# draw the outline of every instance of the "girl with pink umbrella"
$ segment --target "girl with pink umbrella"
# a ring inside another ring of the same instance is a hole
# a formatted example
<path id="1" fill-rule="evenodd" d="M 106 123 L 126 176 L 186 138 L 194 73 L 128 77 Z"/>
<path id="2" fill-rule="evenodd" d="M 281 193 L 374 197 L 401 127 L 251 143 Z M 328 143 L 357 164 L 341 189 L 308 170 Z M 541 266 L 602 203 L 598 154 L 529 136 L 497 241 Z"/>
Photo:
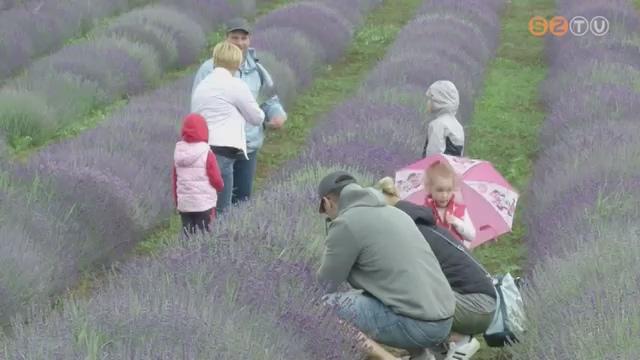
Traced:
<path id="1" fill-rule="evenodd" d="M 465 245 L 469 248 L 474 248 L 488 241 L 497 239 L 501 235 L 511 231 L 519 194 L 488 161 L 440 154 L 434 154 L 396 171 L 396 184 L 401 179 L 406 179 L 408 173 L 424 174 L 425 179 L 419 189 L 400 194 L 401 199 L 432 208 L 440 224 L 455 233 L 459 239 L 466 240 Z"/>
<path id="2" fill-rule="evenodd" d="M 427 193 L 424 205 L 432 209 L 434 217 L 437 225 L 447 228 L 468 248 L 475 238 L 476 233 L 475 228 L 468 214 L 466 207 L 456 201 L 454 192 L 458 187 L 458 183 L 456 174 L 452 167 L 446 163 L 438 161 L 426 169 L 424 180 L 424 187 Z"/>

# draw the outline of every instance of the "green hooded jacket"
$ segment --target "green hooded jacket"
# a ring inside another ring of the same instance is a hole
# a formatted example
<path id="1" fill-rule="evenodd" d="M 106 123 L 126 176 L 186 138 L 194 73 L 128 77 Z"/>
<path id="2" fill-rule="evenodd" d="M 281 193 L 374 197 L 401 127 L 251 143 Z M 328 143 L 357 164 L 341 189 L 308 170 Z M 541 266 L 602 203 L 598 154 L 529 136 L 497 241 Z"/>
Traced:
<path id="1" fill-rule="evenodd" d="M 406 316 L 417 320 L 432 321 L 447 319 L 453 317 L 456 299 L 436 257 L 413 221 L 406 213 L 394 207 L 387 205 L 381 192 L 371 188 L 364 188 L 356 184 L 350 184 L 343 189 L 340 195 L 338 216 L 330 225 L 321 266 L 317 275 L 320 282 L 329 286 L 330 291 L 335 291 L 339 285 L 347 280 L 354 289 L 362 289 L 375 297 L 397 314 Z"/>

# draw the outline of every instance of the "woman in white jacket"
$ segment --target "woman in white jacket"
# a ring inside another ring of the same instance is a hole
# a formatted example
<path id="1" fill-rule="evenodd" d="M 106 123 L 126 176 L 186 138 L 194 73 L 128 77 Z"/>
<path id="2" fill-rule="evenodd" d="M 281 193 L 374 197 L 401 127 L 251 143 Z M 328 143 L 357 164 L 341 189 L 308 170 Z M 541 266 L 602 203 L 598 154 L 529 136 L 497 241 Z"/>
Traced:
<path id="1" fill-rule="evenodd" d="M 206 119 L 209 131 L 209 144 L 216 155 L 224 184 L 224 190 L 218 194 L 217 212 L 222 213 L 231 203 L 233 184 L 233 176 L 234 162 L 239 159 L 247 157 L 245 127 L 247 122 L 257 126 L 262 125 L 265 115 L 256 101 L 246 83 L 240 79 L 232 76 L 240 66 L 243 60 L 242 50 L 232 43 L 225 41 L 215 45 L 213 52 L 213 61 L 215 65 L 213 72 L 200 82 L 194 91 L 191 102 L 191 112 L 199 113 Z"/>

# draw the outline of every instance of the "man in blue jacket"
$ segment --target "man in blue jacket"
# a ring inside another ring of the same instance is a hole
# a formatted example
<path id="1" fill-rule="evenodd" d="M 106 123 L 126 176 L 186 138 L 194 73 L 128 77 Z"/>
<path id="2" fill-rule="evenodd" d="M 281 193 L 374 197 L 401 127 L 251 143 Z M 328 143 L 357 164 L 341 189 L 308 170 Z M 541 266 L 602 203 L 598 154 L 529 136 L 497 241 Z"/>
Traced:
<path id="1" fill-rule="evenodd" d="M 239 71 L 234 75 L 245 81 L 256 99 L 261 103 L 261 107 L 265 113 L 265 127 L 246 124 L 247 151 L 248 160 L 243 158 L 236 161 L 234 167 L 233 188 L 224 186 L 223 192 L 232 191 L 232 203 L 249 199 L 252 193 L 253 181 L 255 177 L 257 155 L 264 142 L 264 127 L 275 129 L 281 128 L 287 119 L 287 115 L 276 94 L 263 101 L 258 98 L 261 94 L 273 92 L 274 84 L 269 72 L 261 65 L 256 57 L 255 49 L 250 47 L 251 35 L 251 29 L 247 21 L 243 19 L 234 19 L 227 25 L 227 40 L 239 47 L 243 51 L 244 59 Z M 201 81 L 212 72 L 214 67 L 212 59 L 208 59 L 200 67 L 193 82 L 192 93 Z M 229 204 L 218 203 L 218 211 L 222 213 Z"/>

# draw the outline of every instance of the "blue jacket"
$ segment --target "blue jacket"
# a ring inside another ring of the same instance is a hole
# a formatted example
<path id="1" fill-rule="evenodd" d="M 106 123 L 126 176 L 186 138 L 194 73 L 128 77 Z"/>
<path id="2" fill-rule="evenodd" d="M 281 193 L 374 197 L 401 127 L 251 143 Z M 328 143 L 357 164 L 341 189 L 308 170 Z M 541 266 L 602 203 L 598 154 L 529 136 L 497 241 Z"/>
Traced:
<path id="1" fill-rule="evenodd" d="M 255 49 L 249 48 L 244 61 L 239 70 L 234 76 L 243 79 L 259 103 L 261 101 L 261 107 L 265 113 L 266 117 L 266 122 L 277 116 L 287 116 L 277 95 L 274 95 L 262 102 L 259 98 L 261 91 L 268 87 L 273 87 L 273 82 L 267 70 L 259 63 L 255 56 Z M 247 149 L 248 153 L 254 152 L 262 147 L 264 140 L 264 127 L 246 124 L 246 129 Z M 202 64 L 195 76 L 192 89 L 192 96 L 194 90 L 201 81 L 212 72 L 214 67 L 213 60 L 209 59 Z"/>

